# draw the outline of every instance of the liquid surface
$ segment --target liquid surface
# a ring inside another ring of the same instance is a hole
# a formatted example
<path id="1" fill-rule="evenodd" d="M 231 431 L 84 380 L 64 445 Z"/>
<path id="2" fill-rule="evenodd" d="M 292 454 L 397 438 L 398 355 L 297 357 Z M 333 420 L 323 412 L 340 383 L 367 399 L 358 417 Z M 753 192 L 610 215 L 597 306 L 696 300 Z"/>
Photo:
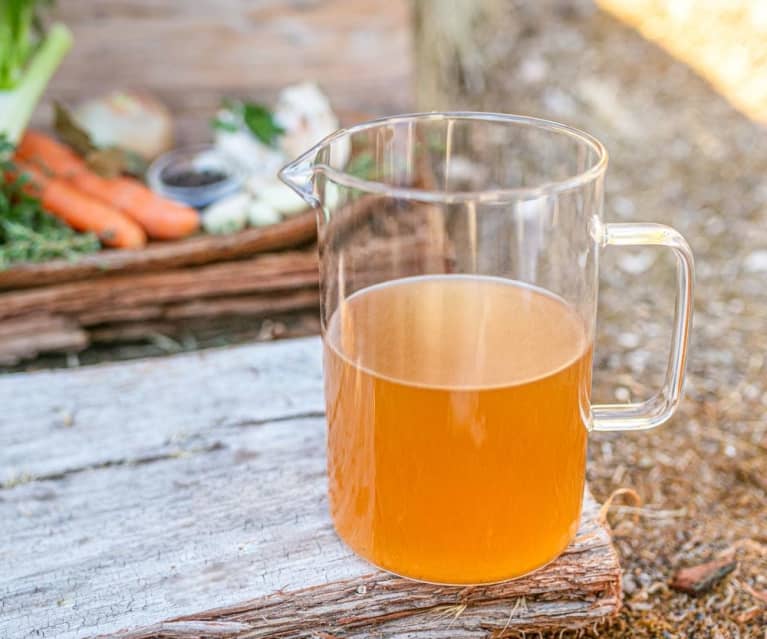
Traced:
<path id="1" fill-rule="evenodd" d="M 502 279 L 448 275 L 398 280 L 358 292 L 341 305 L 328 324 L 325 342 L 325 370 L 328 423 L 328 463 L 331 512 L 338 533 L 356 552 L 383 568 L 409 577 L 444 583 L 481 583 L 513 578 L 543 565 L 558 555 L 574 536 L 579 519 L 585 472 L 586 429 L 583 420 L 590 390 L 591 348 L 578 314 L 557 297 Z"/>

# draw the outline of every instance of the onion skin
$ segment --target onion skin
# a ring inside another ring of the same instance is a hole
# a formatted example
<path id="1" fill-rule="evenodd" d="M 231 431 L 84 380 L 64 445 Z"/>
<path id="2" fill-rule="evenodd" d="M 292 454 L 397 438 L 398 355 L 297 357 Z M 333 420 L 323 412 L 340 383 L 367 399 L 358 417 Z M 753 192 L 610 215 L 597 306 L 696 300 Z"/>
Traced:
<path id="1" fill-rule="evenodd" d="M 167 107 L 156 98 L 146 93 L 116 91 L 101 97 L 86 101 L 77 106 L 73 114 L 79 125 L 87 131 L 95 144 L 100 147 L 118 147 L 135 153 L 148 161 L 173 147 L 173 126 L 171 114 Z"/>

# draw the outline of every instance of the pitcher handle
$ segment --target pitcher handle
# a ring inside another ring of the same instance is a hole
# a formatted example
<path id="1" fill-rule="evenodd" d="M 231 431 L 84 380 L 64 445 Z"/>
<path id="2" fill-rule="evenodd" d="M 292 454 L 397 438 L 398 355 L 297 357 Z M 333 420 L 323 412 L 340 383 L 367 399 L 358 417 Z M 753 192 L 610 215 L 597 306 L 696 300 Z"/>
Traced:
<path id="1" fill-rule="evenodd" d="M 657 427 L 669 419 L 676 409 L 682 396 L 693 311 L 694 262 L 692 251 L 683 236 L 674 229 L 665 225 L 648 223 L 612 223 L 604 225 L 602 235 L 602 246 L 660 246 L 672 249 L 676 257 L 676 269 L 677 289 L 671 348 L 664 383 L 661 389 L 649 399 L 643 402 L 624 404 L 597 404 L 592 406 L 592 429 L 596 431 L 613 431 L 644 430 Z"/>

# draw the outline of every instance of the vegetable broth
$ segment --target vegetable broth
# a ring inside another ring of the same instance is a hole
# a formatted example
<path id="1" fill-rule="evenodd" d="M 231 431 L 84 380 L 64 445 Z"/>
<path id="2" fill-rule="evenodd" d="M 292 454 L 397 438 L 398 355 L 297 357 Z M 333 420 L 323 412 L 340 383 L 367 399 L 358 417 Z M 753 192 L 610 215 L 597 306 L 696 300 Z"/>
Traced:
<path id="1" fill-rule="evenodd" d="M 584 482 L 587 434 L 583 416 L 587 414 L 591 375 L 591 343 L 576 312 L 557 297 L 513 281 L 487 277 L 446 275 L 402 279 L 359 291 L 343 302 L 330 320 L 325 337 L 325 371 L 328 424 L 328 463 L 331 513 L 339 535 L 359 554 L 387 570 L 422 580 L 456 584 L 499 581 L 524 574 L 554 559 L 574 537 L 579 519 Z"/>

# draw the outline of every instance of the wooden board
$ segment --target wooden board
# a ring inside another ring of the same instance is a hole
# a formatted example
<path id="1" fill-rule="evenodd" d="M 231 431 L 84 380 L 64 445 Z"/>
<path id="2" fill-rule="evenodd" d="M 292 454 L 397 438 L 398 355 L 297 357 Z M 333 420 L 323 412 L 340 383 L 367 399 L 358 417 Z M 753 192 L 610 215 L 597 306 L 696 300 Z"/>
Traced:
<path id="1" fill-rule="evenodd" d="M 0 492 L 0 637 L 71 639 L 99 635 L 127 638 L 236 637 L 354 637 L 480 638 L 522 628 L 589 626 L 617 611 L 620 599 L 619 566 L 606 529 L 597 523 L 597 505 L 588 495 L 577 541 L 556 562 L 531 576 L 498 586 L 450 588 L 414 583 L 377 571 L 351 554 L 335 536 L 326 510 L 323 407 L 319 339 L 311 338 L 73 370 L 10 375 L 0 378 Z"/>
<path id="2" fill-rule="evenodd" d="M 100 276 L 21 289 L 0 290 L 0 365 L 12 364 L 44 352 L 78 352 L 94 342 L 133 341 L 152 335 L 174 333 L 180 324 L 189 319 L 245 317 L 250 319 L 286 312 L 315 308 L 319 305 L 317 256 L 315 247 L 304 250 L 257 254 L 251 258 L 146 272 L 116 269 L 117 273 L 103 272 Z"/>

